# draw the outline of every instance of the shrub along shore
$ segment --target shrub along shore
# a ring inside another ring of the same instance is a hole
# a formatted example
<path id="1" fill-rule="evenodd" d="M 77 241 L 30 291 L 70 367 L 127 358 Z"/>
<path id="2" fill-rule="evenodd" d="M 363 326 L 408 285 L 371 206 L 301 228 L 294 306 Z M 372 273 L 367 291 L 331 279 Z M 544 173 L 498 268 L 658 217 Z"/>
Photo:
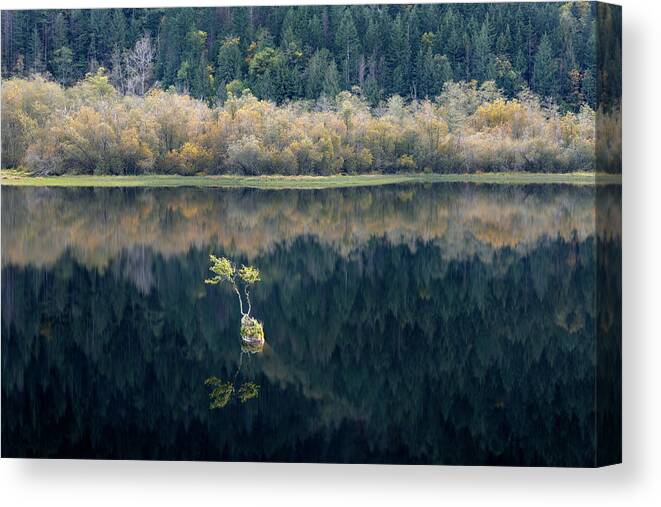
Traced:
<path id="1" fill-rule="evenodd" d="M 595 112 L 586 104 L 577 112 L 560 113 L 557 108 L 526 90 L 513 99 L 507 99 L 493 82 L 447 82 L 440 95 L 432 99 L 407 101 L 395 95 L 375 108 L 370 108 L 358 89 L 314 101 L 300 101 L 279 105 L 255 98 L 248 90 L 230 91 L 225 102 L 211 105 L 184 94 L 154 88 L 143 96 L 119 94 L 101 69 L 68 89 L 38 76 L 4 80 L 2 88 L 2 159 L 4 167 L 24 167 L 33 175 L 130 175 L 153 174 L 176 175 L 305 175 L 370 174 L 529 172 L 540 173 L 595 172 Z"/>

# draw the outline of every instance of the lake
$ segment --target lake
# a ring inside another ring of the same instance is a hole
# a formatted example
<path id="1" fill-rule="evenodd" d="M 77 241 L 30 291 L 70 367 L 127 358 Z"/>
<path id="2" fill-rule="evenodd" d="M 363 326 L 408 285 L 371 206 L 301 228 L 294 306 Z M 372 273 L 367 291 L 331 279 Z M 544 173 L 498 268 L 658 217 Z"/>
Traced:
<path id="1" fill-rule="evenodd" d="M 601 463 L 596 448 L 619 452 L 619 379 L 610 383 L 608 365 L 619 365 L 621 257 L 620 186 L 414 184 L 328 190 L 278 190 L 179 188 L 2 188 L 2 454 L 6 457 L 72 457 L 130 459 L 591 466 Z M 229 286 L 207 284 L 210 252 L 259 267 L 262 279 L 252 290 L 253 313 L 263 324 L 267 342 L 261 353 L 241 353 L 239 302 Z M 259 395 L 243 402 L 236 396 L 222 408 L 210 409 L 209 377 L 257 386 Z"/>

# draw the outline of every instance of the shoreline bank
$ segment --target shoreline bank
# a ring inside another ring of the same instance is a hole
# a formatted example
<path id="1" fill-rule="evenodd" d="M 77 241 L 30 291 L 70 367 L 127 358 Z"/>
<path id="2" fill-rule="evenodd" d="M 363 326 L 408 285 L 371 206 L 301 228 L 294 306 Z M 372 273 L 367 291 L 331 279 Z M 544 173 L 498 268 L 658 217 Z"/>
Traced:
<path id="1" fill-rule="evenodd" d="M 258 176 L 223 175 L 188 176 L 170 175 L 146 175 L 128 176 L 94 175 L 33 176 L 2 169 L 0 173 L 0 184 L 4 186 L 82 187 L 189 187 L 283 189 L 319 189 L 401 184 L 461 183 L 526 185 L 535 184 L 604 185 L 621 185 L 621 174 L 575 172 L 571 173 L 504 173 L 440 174 L 381 174 L 314 176 L 288 176 L 280 175 Z"/>

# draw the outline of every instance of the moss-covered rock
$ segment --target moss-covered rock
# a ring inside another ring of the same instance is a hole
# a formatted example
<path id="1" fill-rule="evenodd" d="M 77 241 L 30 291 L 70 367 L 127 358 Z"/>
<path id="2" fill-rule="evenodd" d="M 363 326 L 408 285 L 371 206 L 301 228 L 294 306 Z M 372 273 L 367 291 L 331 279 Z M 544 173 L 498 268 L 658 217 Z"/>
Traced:
<path id="1" fill-rule="evenodd" d="M 243 315 L 241 322 L 241 329 L 240 331 L 242 343 L 242 351 L 252 353 L 260 352 L 263 348 L 265 340 L 263 326 L 259 321 L 247 315 Z"/>

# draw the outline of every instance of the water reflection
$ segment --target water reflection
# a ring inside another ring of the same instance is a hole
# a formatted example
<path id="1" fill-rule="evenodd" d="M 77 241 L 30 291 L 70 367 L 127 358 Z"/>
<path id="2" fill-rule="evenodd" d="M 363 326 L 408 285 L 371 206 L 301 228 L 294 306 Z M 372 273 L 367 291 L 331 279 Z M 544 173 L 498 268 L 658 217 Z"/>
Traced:
<path id="1" fill-rule="evenodd" d="M 229 257 L 252 260 L 291 243 L 301 236 L 312 236 L 346 256 L 375 237 L 383 237 L 393 244 L 405 244 L 413 248 L 418 241 L 433 242 L 449 257 L 460 258 L 472 255 L 488 256 L 492 248 L 509 247 L 522 251 L 533 248 L 542 237 L 570 239 L 574 232 L 581 241 L 595 232 L 595 190 L 589 187 L 549 186 L 478 186 L 453 185 L 397 186 L 315 191 L 237 189 L 121 189 L 3 188 L 2 248 L 4 264 L 48 266 L 56 262 L 66 250 L 87 266 L 104 268 L 120 255 L 125 258 L 125 270 L 134 270 L 148 251 L 168 257 L 184 254 L 191 248 L 219 244 Z M 610 222 L 616 232 L 620 224 Z"/>
<path id="2" fill-rule="evenodd" d="M 617 390 L 611 390 L 613 403 L 595 412 L 595 365 L 602 352 L 617 363 L 618 349 L 603 347 L 594 332 L 598 324 L 615 337 L 621 330 L 617 313 L 595 307 L 597 281 L 608 287 L 609 306 L 618 309 L 618 279 L 605 259 L 616 259 L 620 250 L 618 191 L 599 196 L 615 220 L 596 220 L 594 189 L 557 186 L 510 187 L 438 185 L 318 191 L 57 189 L 2 189 L 2 449 L 5 456 L 32 456 L 182 459 L 592 466 L 595 462 L 596 420 L 610 426 L 618 407 Z M 240 354 L 236 294 L 230 285 L 205 286 L 210 253 L 260 268 L 262 281 L 251 302 L 268 316 L 268 344 L 260 354 Z M 223 410 L 209 410 L 209 392 L 232 380 L 237 403 L 227 403 Z M 219 381 L 203 386 L 210 373 Z M 258 393 L 245 405 L 240 397 Z"/>
<path id="3" fill-rule="evenodd" d="M 225 408 L 235 395 L 242 404 L 249 400 L 258 397 L 260 386 L 253 382 L 245 382 L 241 383 L 237 390 L 236 386 L 243 360 L 243 355 L 250 353 L 242 351 L 239 360 L 239 365 L 232 379 L 225 381 L 214 376 L 208 377 L 205 381 L 205 385 L 211 386 L 212 390 L 209 396 L 211 400 L 210 405 L 210 409 Z"/>

